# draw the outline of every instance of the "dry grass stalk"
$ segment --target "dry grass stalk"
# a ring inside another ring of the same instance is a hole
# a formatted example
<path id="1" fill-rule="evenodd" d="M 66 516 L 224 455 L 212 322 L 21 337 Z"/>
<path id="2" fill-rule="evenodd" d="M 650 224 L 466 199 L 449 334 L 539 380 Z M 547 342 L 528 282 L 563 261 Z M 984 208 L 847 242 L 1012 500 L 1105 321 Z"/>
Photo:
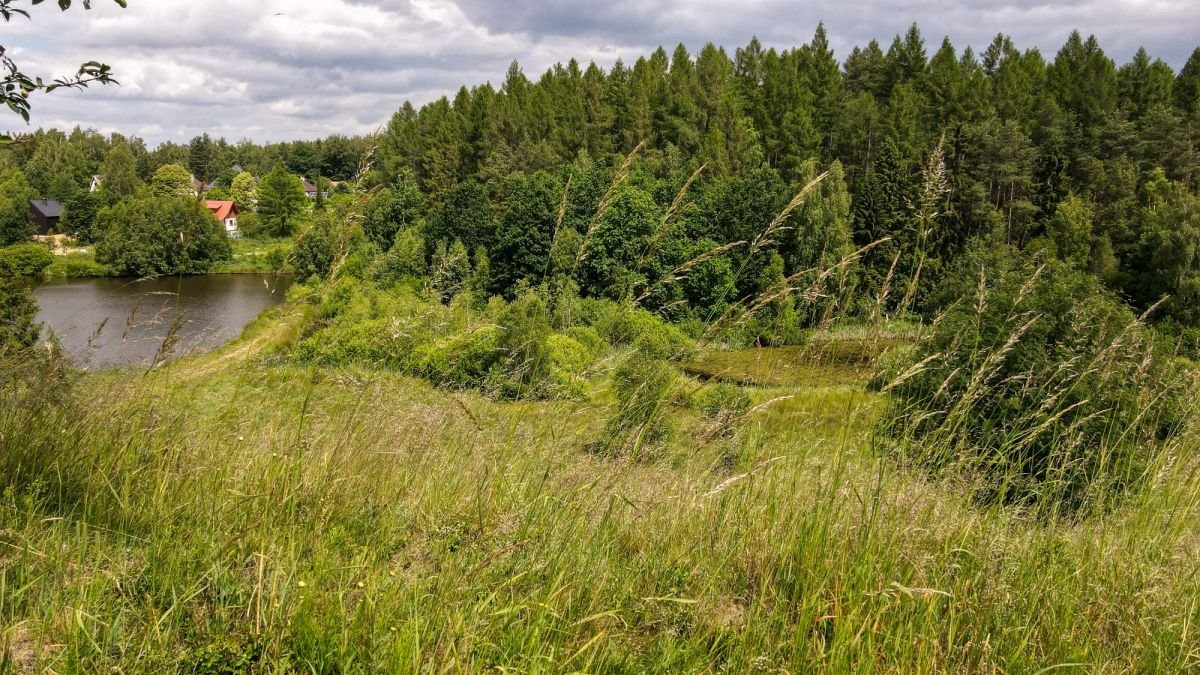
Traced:
<path id="1" fill-rule="evenodd" d="M 765 247 L 777 243 L 771 238 L 778 233 L 792 228 L 783 225 L 790 216 L 805 200 L 811 192 L 828 176 L 828 172 L 824 172 L 816 177 L 804 186 L 789 202 L 785 207 L 752 242 L 750 251 L 751 255 Z"/>
<path id="2" fill-rule="evenodd" d="M 661 243 L 673 230 L 682 211 L 681 207 L 685 198 L 691 187 L 708 165 L 703 164 L 692 173 L 678 192 L 673 201 L 665 213 L 657 233 L 647 246 L 634 269 L 640 270 L 644 263 L 656 253 Z"/>
<path id="3" fill-rule="evenodd" d="M 647 143 L 643 140 L 627 155 L 615 173 L 613 178 L 590 221 L 574 263 L 572 274 L 582 261 L 586 259 L 588 245 L 592 237 L 600 225 L 605 215 L 615 200 L 617 191 L 627 178 L 637 156 Z"/>
<path id="4" fill-rule="evenodd" d="M 676 282 L 686 279 L 689 272 L 697 266 L 727 251 L 745 245 L 746 241 L 737 241 L 715 247 L 686 262 L 672 271 L 664 278 L 649 288 L 633 301 L 635 305 L 648 297 L 657 289 Z"/>

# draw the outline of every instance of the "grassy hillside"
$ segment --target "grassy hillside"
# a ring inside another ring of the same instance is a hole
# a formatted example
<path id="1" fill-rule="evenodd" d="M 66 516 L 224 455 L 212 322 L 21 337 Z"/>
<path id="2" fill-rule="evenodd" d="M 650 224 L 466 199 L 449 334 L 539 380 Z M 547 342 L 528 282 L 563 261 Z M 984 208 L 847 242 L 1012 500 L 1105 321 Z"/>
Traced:
<path id="1" fill-rule="evenodd" d="M 615 400 L 603 363 L 588 382 L 589 400 L 494 402 L 474 393 L 454 393 L 383 369 L 303 367 L 280 357 L 279 347 L 296 342 L 304 317 L 294 303 L 269 311 L 226 348 L 150 371 L 81 375 L 58 401 L 42 386 L 6 385 L 0 405 L 0 636 L 5 670 L 73 672 L 485 671 L 590 672 L 1032 671 L 1054 668 L 1111 671 L 1182 671 L 1200 666 L 1200 526 L 1193 437 L 1178 446 L 1187 455 L 1145 491 L 1110 513 L 1080 522 L 1035 520 L 1012 508 L 978 506 L 952 485 L 924 480 L 873 449 L 872 429 L 884 396 L 863 389 L 873 365 L 864 352 L 909 340 L 909 332 L 817 334 L 807 352 L 754 351 L 701 357 L 693 371 L 742 383 L 755 408 L 727 432 L 688 400 L 705 386 L 698 377 L 669 406 L 670 442 L 636 458 L 603 458 L 587 451 L 610 417 Z"/>

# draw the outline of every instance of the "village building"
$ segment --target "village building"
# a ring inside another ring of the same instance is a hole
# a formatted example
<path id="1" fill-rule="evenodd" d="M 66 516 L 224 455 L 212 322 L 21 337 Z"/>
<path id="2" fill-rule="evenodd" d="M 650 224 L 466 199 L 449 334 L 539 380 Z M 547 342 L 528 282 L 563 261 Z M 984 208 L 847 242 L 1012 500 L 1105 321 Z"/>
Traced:
<path id="1" fill-rule="evenodd" d="M 206 200 L 205 205 L 213 214 L 216 219 L 223 224 L 227 236 L 231 238 L 239 238 L 241 233 L 238 227 L 238 210 L 234 202 L 226 200 Z"/>
<path id="2" fill-rule="evenodd" d="M 58 226 L 64 210 L 63 206 L 59 201 L 50 199 L 30 200 L 30 214 L 37 228 L 37 236 L 46 235 L 51 231 L 58 232 Z"/>

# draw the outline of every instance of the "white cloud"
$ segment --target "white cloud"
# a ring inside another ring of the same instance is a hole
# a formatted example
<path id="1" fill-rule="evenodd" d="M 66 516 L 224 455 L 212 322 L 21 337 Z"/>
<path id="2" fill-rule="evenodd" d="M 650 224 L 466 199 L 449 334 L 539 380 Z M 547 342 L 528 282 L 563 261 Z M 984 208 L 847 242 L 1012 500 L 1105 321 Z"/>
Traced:
<path id="1" fill-rule="evenodd" d="M 132 0 L 124 11 L 108 0 L 95 0 L 93 11 L 56 12 L 50 2 L 33 9 L 33 21 L 16 20 L 5 27 L 4 42 L 29 70 L 43 75 L 67 75 L 83 60 L 96 58 L 112 65 L 122 87 L 58 92 L 34 100 L 34 120 L 39 126 L 80 126 L 142 134 L 149 142 L 183 141 L 200 132 L 262 141 L 372 132 L 406 99 L 419 104 L 469 85 L 500 81 L 510 60 L 518 59 L 532 79 L 555 62 L 573 57 L 607 66 L 618 57 L 630 60 L 659 46 L 685 42 L 694 51 L 710 40 L 732 51 L 757 34 L 766 44 L 784 47 L 807 42 L 819 20 L 824 20 L 838 55 L 874 37 L 885 43 L 915 20 L 920 24 L 931 52 L 946 34 L 961 48 L 969 44 L 981 50 L 996 32 L 1010 32 L 1020 47 L 1037 46 L 1051 58 L 1072 28 L 1097 35 L 1107 52 L 1121 63 L 1141 45 L 1178 68 L 1195 46 L 1193 0 L 837 0 L 802 4 L 786 0 L 666 0 L 657 4 L 627 0 L 509 0 L 263 0 L 251 3 L 237 0 Z"/>

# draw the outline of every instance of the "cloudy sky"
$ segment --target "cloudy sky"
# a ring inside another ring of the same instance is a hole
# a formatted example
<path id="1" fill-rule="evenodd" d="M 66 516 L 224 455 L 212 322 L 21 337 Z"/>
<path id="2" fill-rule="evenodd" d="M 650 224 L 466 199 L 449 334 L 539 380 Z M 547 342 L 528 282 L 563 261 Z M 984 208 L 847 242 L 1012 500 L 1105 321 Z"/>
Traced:
<path id="1" fill-rule="evenodd" d="M 533 79 L 552 63 L 573 57 L 608 67 L 618 56 L 629 61 L 659 45 L 687 44 L 693 52 L 710 40 L 732 51 L 756 34 L 766 45 L 786 47 L 808 42 L 818 21 L 824 21 L 838 57 L 875 36 L 885 45 L 914 20 L 921 26 L 930 53 L 947 34 L 957 47 L 983 47 L 1000 31 L 1012 34 L 1019 48 L 1036 46 L 1052 57 L 1073 27 L 1097 35 L 1108 54 L 1122 64 L 1142 45 L 1177 69 L 1200 42 L 1194 0 L 740 0 L 732 3 L 713 0 L 310 0 L 130 0 L 124 11 L 109 0 L 94 0 L 93 10 L 60 13 L 49 2 L 32 9 L 32 22 L 18 18 L 0 28 L 0 41 L 26 70 L 42 76 L 70 73 L 81 61 L 95 58 L 111 65 L 123 86 L 39 96 L 34 102 L 34 125 L 67 128 L 76 125 L 139 135 L 152 144 L 165 140 L 184 141 L 203 131 L 230 139 L 279 140 L 371 132 L 407 99 L 419 104 L 455 91 L 460 84 L 499 83 L 509 62 L 516 58 Z M 21 122 L 14 116 L 0 122 L 0 128 L 17 130 Z"/>

